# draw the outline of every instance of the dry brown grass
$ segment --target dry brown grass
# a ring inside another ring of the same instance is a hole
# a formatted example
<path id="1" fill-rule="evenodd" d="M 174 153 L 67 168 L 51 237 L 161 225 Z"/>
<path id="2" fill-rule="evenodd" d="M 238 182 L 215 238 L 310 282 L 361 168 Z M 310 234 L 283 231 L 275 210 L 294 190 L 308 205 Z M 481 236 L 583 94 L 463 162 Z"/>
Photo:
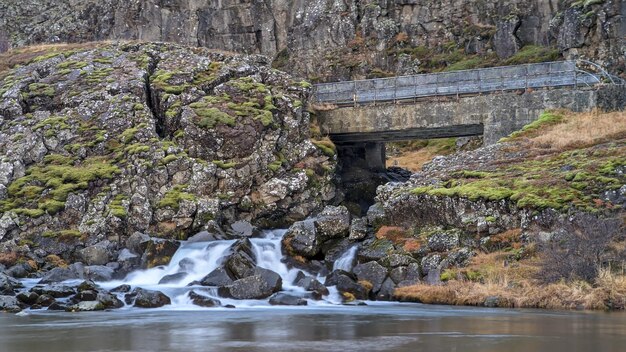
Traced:
<path id="1" fill-rule="evenodd" d="M 464 305 L 477 306 L 482 306 L 488 297 L 497 297 L 499 301 L 498 306 L 512 308 L 577 309 L 581 308 L 594 310 L 623 309 L 626 304 L 626 291 L 622 284 L 626 279 L 622 277 L 610 288 L 602 286 L 593 286 L 585 282 L 561 283 L 539 286 L 508 287 L 489 283 L 481 283 L 466 281 L 452 281 L 442 286 L 433 286 L 421 284 L 397 289 L 394 294 L 396 298 L 405 301 L 415 301 L 430 304 Z"/>
<path id="2" fill-rule="evenodd" d="M 376 233 L 376 238 L 381 239 L 387 239 L 393 242 L 398 244 L 403 243 L 407 240 L 408 234 L 404 228 L 395 226 L 382 226 Z"/>
<path id="3" fill-rule="evenodd" d="M 2 264 L 8 267 L 12 266 L 17 262 L 18 258 L 18 257 L 17 253 L 13 252 L 6 252 L 4 253 L 0 253 L 0 264 Z"/>
<path id="4" fill-rule="evenodd" d="M 421 241 L 417 239 L 410 239 L 406 240 L 403 246 L 404 250 L 410 253 L 414 252 L 420 249 L 422 245 Z"/>
<path id="5" fill-rule="evenodd" d="M 388 152 L 387 163 L 388 166 L 399 166 L 414 172 L 421 170 L 423 165 L 431 161 L 434 157 L 442 155 L 447 155 L 456 151 L 455 138 L 443 138 L 445 139 L 417 140 L 406 142 L 394 143 L 399 152 L 397 155 L 392 155 Z"/>
<path id="6" fill-rule="evenodd" d="M 591 309 L 595 310 L 622 309 L 626 306 L 626 277 L 622 274 L 618 275 L 608 270 L 602 270 L 594 286 L 583 281 L 563 282 L 546 285 L 541 285 L 534 279 L 539 268 L 539 261 L 535 258 L 525 260 L 506 265 L 507 255 L 503 252 L 480 254 L 473 259 L 470 265 L 466 268 L 458 270 L 458 277 L 463 277 L 464 272 L 480 272 L 480 281 L 472 281 L 465 279 L 451 280 L 439 286 L 420 284 L 397 289 L 394 294 L 397 299 L 405 301 L 413 301 L 430 304 L 437 304 L 483 306 L 488 297 L 498 297 L 498 307 L 521 308 L 569 309 Z"/>
<path id="7" fill-rule="evenodd" d="M 583 113 L 575 113 L 559 109 L 558 114 L 562 114 L 564 118 L 563 122 L 547 127 L 538 135 L 529 139 L 534 147 L 562 150 L 585 147 L 612 140 L 626 138 L 626 112 L 622 111 L 618 112 L 602 112 L 597 110 Z"/>
<path id="8" fill-rule="evenodd" d="M 415 151 L 411 151 L 405 152 L 397 156 L 392 156 L 387 159 L 387 166 L 397 166 L 402 167 L 409 170 L 413 172 L 419 171 L 422 169 L 423 165 L 431 161 L 436 155 L 441 155 L 431 150 L 426 148 Z"/>
<path id="9" fill-rule="evenodd" d="M 0 54 L 0 77 L 3 72 L 16 66 L 17 65 L 23 65 L 28 63 L 40 56 L 56 53 L 62 53 L 75 50 L 84 49 L 86 50 L 104 46 L 110 44 L 110 41 L 98 41 L 100 42 L 73 43 L 43 44 L 17 48 L 4 53 Z"/>
<path id="10" fill-rule="evenodd" d="M 52 254 L 51 254 L 45 257 L 46 264 L 47 263 L 48 263 L 54 267 L 60 267 L 65 268 L 69 265 L 63 259 L 56 255 Z"/>

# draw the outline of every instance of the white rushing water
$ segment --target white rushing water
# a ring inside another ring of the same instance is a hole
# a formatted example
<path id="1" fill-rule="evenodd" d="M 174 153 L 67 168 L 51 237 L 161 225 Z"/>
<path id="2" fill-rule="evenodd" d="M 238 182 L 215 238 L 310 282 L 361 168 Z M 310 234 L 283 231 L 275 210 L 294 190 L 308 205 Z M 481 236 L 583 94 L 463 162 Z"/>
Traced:
<path id="1" fill-rule="evenodd" d="M 188 294 L 192 289 L 197 293 L 220 300 L 223 305 L 231 304 L 240 307 L 246 307 L 269 306 L 268 300 L 238 300 L 219 297 L 215 288 L 191 284 L 201 279 L 220 266 L 230 247 L 237 240 L 217 240 L 209 242 L 184 242 L 172 258 L 168 266 L 161 266 L 149 269 L 135 271 L 127 275 L 125 279 L 98 283 L 102 287 L 109 290 L 123 284 L 153 290 L 159 290 L 171 298 L 172 302 L 170 309 L 201 309 L 191 303 Z M 306 292 L 303 288 L 294 285 L 293 283 L 301 269 L 290 268 L 282 261 L 281 240 L 287 230 L 274 230 L 265 232 L 261 238 L 251 238 L 252 248 L 255 254 L 257 266 L 274 271 L 282 277 L 282 291 L 301 296 Z M 308 305 L 318 305 L 341 304 L 341 298 L 335 287 L 329 287 L 329 295 L 323 297 L 322 301 L 308 300 Z M 350 271 L 357 247 L 353 246 L 333 265 L 336 268 Z M 163 277 L 183 272 L 188 274 L 178 280 L 163 284 L 159 284 Z M 322 284 L 326 278 L 313 275 L 305 272 L 306 275 L 316 277 Z"/>
<path id="2" fill-rule="evenodd" d="M 350 249 L 343 253 L 341 257 L 336 260 L 333 266 L 333 270 L 338 270 L 351 271 L 353 267 L 356 254 L 358 246 L 354 245 Z"/>

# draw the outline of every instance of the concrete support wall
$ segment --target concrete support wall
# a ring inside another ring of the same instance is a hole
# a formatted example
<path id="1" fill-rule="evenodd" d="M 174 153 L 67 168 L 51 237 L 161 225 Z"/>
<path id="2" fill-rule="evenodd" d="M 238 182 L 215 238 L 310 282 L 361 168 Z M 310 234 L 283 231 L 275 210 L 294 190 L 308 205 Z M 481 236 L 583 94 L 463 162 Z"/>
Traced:
<path id="1" fill-rule="evenodd" d="M 626 101 L 626 88 L 622 86 L 603 86 L 590 89 L 558 89 L 523 92 L 511 92 L 478 96 L 418 101 L 413 103 L 341 108 L 319 113 L 323 128 L 336 143 L 363 142 L 369 141 L 374 142 L 429 138 L 476 135 L 483 134 L 485 144 L 492 144 L 538 118 L 541 113 L 548 109 L 566 108 L 575 111 L 586 111 L 596 108 L 612 110 L 623 109 Z"/>

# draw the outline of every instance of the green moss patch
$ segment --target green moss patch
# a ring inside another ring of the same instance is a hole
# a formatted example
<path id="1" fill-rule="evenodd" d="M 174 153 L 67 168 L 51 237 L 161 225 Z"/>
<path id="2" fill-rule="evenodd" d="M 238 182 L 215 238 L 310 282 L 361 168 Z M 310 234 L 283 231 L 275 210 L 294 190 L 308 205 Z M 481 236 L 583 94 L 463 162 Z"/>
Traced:
<path id="1" fill-rule="evenodd" d="M 24 176 L 12 182 L 7 189 L 8 193 L 8 198 L 0 202 L 0 210 L 3 212 L 12 210 L 19 214 L 35 217 L 40 216 L 47 212 L 53 214 L 63 209 L 66 200 L 70 193 L 87 189 L 90 182 L 100 179 L 110 179 L 121 171 L 107 159 L 102 157 L 93 157 L 77 163 L 70 157 L 55 154 L 46 156 L 44 163 L 29 168 Z"/>
<path id="2" fill-rule="evenodd" d="M 213 62 L 209 65 L 208 69 L 197 73 L 194 76 L 193 83 L 199 86 L 208 85 L 214 82 L 217 78 L 219 72 L 223 65 L 223 62 Z"/>
<path id="3" fill-rule="evenodd" d="M 537 120 L 523 127 L 522 130 L 514 132 L 508 137 L 501 139 L 502 142 L 509 141 L 516 138 L 523 137 L 528 137 L 534 135 L 539 132 L 544 128 L 550 126 L 558 124 L 563 121 L 564 117 L 557 112 L 553 111 L 547 111 L 543 112 Z"/>
<path id="4" fill-rule="evenodd" d="M 29 84 L 27 96 L 30 97 L 43 96 L 52 97 L 55 95 L 55 91 L 53 87 L 47 84 L 41 83 L 31 83 L 33 84 Z"/>
<path id="5" fill-rule="evenodd" d="M 222 169 L 229 169 L 234 167 L 238 165 L 237 164 L 236 162 L 227 162 L 220 160 L 215 160 L 211 161 L 217 166 Z"/>
<path id="6" fill-rule="evenodd" d="M 332 157 L 337 154 L 336 153 L 336 147 L 332 141 L 328 138 L 327 137 L 319 140 L 311 140 L 311 142 L 327 156 Z"/>
<path id="7" fill-rule="evenodd" d="M 188 186 L 186 185 L 175 185 L 171 190 L 166 193 L 162 199 L 158 202 L 158 208 L 165 208 L 169 207 L 177 211 L 180 207 L 180 203 L 182 200 L 195 201 L 197 198 L 193 194 L 185 192 Z"/>
<path id="8" fill-rule="evenodd" d="M 74 61 L 68 60 L 58 64 L 57 67 L 59 69 L 68 69 L 72 70 L 81 69 L 89 65 L 87 64 L 89 63 L 82 61 Z"/>
<path id="9" fill-rule="evenodd" d="M 151 83 L 157 88 L 165 92 L 165 93 L 178 95 L 182 93 L 182 92 L 190 86 L 187 84 L 179 84 L 181 85 L 172 84 L 168 82 L 178 74 L 183 74 L 180 72 L 173 72 L 169 71 L 159 70 L 151 78 Z"/>
<path id="10" fill-rule="evenodd" d="M 511 57 L 504 62 L 508 65 L 514 65 L 534 63 L 546 62 L 558 60 L 560 57 L 560 53 L 558 49 L 549 47 L 544 47 L 531 45 L 527 45 Z"/>
<path id="11" fill-rule="evenodd" d="M 425 194 L 444 197 L 462 197 L 473 201 L 482 200 L 494 201 L 509 200 L 515 203 L 518 207 L 539 209 L 550 208 L 561 210 L 575 208 L 587 211 L 594 211 L 599 208 L 614 206 L 600 200 L 604 191 L 621 187 L 626 181 L 625 177 L 609 171 L 614 166 L 626 163 L 621 155 L 626 155 L 626 146 L 622 143 L 619 147 L 593 148 L 558 153 L 541 158 L 522 161 L 500 166 L 497 171 L 486 171 L 464 170 L 450 174 L 440 186 L 425 186 L 414 188 L 411 192 L 418 195 Z"/>
<path id="12" fill-rule="evenodd" d="M 234 97 L 226 94 L 219 96 L 206 96 L 196 102 L 189 105 L 194 111 L 198 117 L 195 122 L 198 126 L 209 129 L 213 128 L 219 124 L 233 126 L 241 119 L 250 119 L 259 121 L 266 127 L 273 126 L 274 122 L 274 118 L 273 111 L 277 109 L 273 102 L 273 96 L 269 93 L 269 89 L 263 84 L 255 82 L 250 77 L 245 77 L 232 81 L 228 82 L 229 89 L 233 89 Z"/>
<path id="13" fill-rule="evenodd" d="M 109 208 L 111 215 L 121 219 L 125 219 L 128 215 L 126 207 L 122 203 L 129 198 L 125 195 L 121 194 L 117 195 L 116 195 L 109 205 Z"/>

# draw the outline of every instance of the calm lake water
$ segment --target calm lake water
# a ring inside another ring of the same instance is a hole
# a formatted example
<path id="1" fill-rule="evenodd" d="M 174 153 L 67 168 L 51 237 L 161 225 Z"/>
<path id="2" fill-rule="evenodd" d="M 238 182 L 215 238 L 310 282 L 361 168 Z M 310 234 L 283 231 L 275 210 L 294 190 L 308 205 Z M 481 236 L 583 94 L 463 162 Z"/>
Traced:
<path id="1" fill-rule="evenodd" d="M 23 316 L 0 314 L 0 352 L 36 351 L 251 351 L 411 351 L 548 351 L 552 352 L 595 351 L 626 351 L 626 313 L 554 312 L 550 311 L 467 308 L 413 304 L 378 304 L 364 307 L 322 307 L 210 309 L 188 311 L 176 310 L 149 310 L 127 309 L 108 312 L 84 313 L 33 313 Z"/>

